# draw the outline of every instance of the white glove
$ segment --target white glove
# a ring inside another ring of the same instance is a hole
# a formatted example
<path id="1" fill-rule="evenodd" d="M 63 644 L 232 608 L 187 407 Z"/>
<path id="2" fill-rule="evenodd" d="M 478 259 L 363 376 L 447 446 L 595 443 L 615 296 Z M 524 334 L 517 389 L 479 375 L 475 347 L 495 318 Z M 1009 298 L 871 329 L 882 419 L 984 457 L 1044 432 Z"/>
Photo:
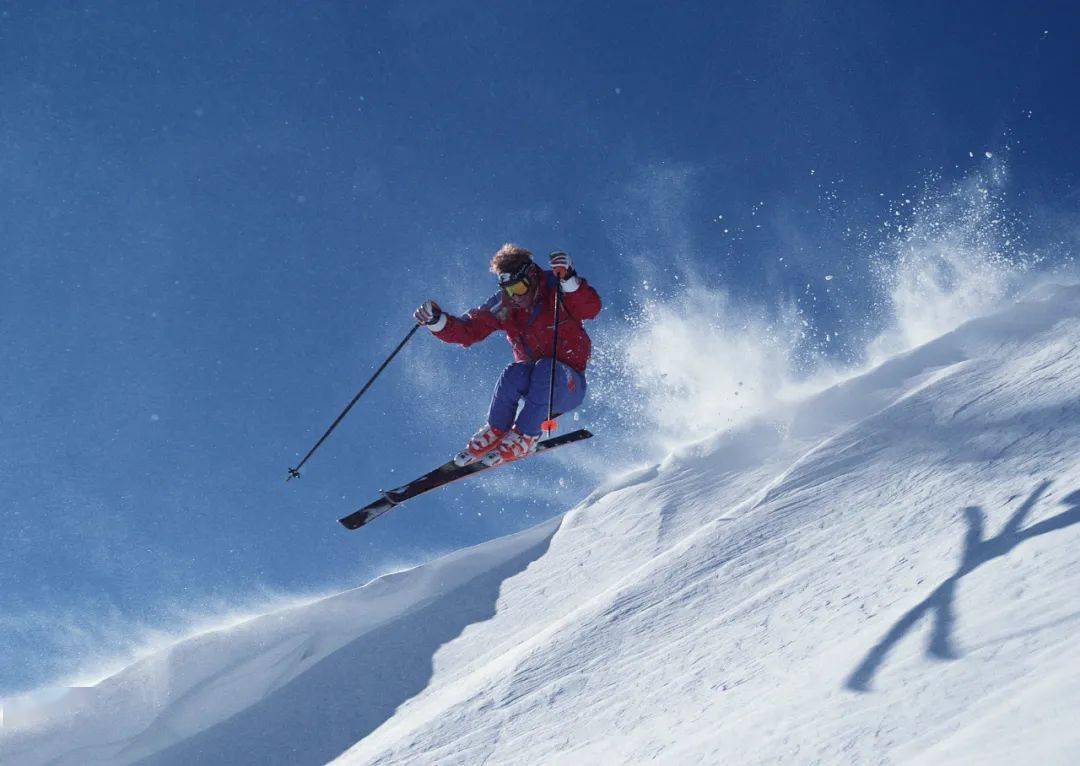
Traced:
<path id="1" fill-rule="evenodd" d="M 553 273 L 560 279 L 563 292 L 573 292 L 578 289 L 580 282 L 576 275 L 570 256 L 564 252 L 558 251 L 552 253 L 549 258 Z"/>
<path id="2" fill-rule="evenodd" d="M 551 267 L 556 276 L 561 280 L 565 280 L 574 275 L 572 261 L 569 255 L 564 252 L 558 251 L 552 253 L 549 257 Z"/>
<path id="3" fill-rule="evenodd" d="M 436 331 L 445 326 L 445 318 L 441 309 L 435 301 L 428 299 L 416 309 L 413 316 L 418 323 L 429 327 Z M 442 325 L 436 328 L 435 325 Z"/>

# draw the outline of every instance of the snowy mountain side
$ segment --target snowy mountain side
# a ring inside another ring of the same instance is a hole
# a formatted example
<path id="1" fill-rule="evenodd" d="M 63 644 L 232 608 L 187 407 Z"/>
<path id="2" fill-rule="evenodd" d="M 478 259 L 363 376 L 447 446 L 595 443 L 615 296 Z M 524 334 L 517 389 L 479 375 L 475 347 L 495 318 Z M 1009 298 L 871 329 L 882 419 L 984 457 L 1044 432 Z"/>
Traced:
<path id="1" fill-rule="evenodd" d="M 151 655 L 96 685 L 44 703 L 41 697 L 7 702 L 0 757 L 3 764 L 188 763 L 617 763 L 656 760 L 667 763 L 1075 762 L 1080 756 L 1080 650 L 1075 639 L 1080 612 L 1080 286 L 1053 286 L 800 402 L 786 405 L 601 488 L 563 518 L 378 580 L 352 591 L 193 638 Z"/>

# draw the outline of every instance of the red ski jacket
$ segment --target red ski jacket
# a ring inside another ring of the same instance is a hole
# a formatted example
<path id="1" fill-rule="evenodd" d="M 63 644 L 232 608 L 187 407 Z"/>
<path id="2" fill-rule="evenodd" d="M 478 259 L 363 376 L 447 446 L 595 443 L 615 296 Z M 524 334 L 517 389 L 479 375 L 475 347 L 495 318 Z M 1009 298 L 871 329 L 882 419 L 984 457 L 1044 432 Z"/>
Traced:
<path id="1" fill-rule="evenodd" d="M 512 306 L 505 293 L 501 290 L 481 306 L 460 317 L 446 315 L 446 325 L 434 334 L 441 340 L 467 347 L 486 338 L 498 329 L 504 331 L 511 345 L 516 363 L 551 357 L 554 323 L 554 304 L 556 277 L 550 271 L 544 271 L 537 298 L 529 309 Z M 591 352 L 591 341 L 581 322 L 595 318 L 602 307 L 599 295 L 583 278 L 577 277 L 577 288 L 570 290 L 564 285 L 560 310 L 557 359 L 583 373 Z"/>

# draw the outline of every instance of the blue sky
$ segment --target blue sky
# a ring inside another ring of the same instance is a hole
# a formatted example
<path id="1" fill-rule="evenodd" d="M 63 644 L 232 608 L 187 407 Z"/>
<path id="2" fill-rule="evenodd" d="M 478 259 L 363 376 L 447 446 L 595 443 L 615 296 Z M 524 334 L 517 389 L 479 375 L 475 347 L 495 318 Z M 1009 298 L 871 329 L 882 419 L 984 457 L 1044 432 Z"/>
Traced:
<path id="1" fill-rule="evenodd" d="M 0 4 L 0 461 L 3 525 L 0 561 L 0 693 L 35 685 L 138 632 L 275 593 L 306 593 L 355 585 L 377 572 L 524 527 L 561 510 L 592 488 L 597 477 L 565 461 L 515 467 L 490 482 L 456 486 L 400 510 L 360 533 L 345 533 L 334 519 L 448 457 L 481 422 L 492 384 L 510 353 L 501 339 L 462 353 L 420 334 L 310 464 L 302 481 L 283 484 L 285 474 L 410 326 L 413 306 L 429 296 L 460 312 L 494 292 L 485 260 L 503 241 L 570 252 L 607 301 L 594 333 L 601 361 L 593 373 L 604 396 L 583 408 L 580 422 L 600 434 L 586 449 L 593 461 L 643 435 L 617 416 L 634 392 L 613 370 L 620 335 L 638 319 L 646 288 L 673 296 L 691 282 L 770 308 L 797 302 L 821 337 L 877 322 L 869 259 L 876 233 L 907 196 L 967 178 L 991 161 L 1007 163 L 1009 181 L 1001 196 L 1028 249 L 1064 258 L 1076 243 L 1079 13 L 1068 3 L 835 4 L 831 3 L 243 3 L 6 3 Z M 855 359 L 859 345 L 823 344 L 825 355 Z M 816 278 L 835 271 L 845 278 L 827 287 Z"/>

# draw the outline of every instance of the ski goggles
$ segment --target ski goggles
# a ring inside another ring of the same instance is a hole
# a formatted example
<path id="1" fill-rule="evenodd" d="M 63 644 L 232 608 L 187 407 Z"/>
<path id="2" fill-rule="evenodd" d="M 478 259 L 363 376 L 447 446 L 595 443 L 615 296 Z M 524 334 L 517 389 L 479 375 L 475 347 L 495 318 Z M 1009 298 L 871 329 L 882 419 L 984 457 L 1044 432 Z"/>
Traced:
<path id="1" fill-rule="evenodd" d="M 505 273 L 499 273 L 498 278 L 501 289 L 505 291 L 508 296 L 513 297 L 519 297 L 528 293 L 531 287 L 531 282 L 528 275 L 532 263 L 527 263 L 515 272 Z"/>
<path id="2" fill-rule="evenodd" d="M 500 285 L 506 294 L 512 297 L 519 297 L 527 294 L 531 286 L 527 278 L 524 278 L 511 283 Z"/>

